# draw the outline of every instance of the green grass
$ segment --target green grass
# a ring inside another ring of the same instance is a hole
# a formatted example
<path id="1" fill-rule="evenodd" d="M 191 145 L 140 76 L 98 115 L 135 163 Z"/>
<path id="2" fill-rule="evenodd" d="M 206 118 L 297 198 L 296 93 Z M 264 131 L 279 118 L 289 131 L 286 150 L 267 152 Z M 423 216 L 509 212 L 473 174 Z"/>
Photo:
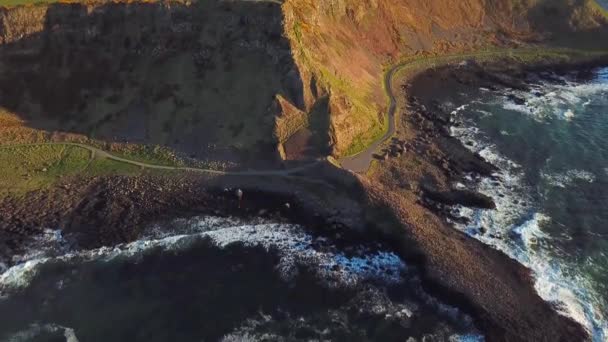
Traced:
<path id="1" fill-rule="evenodd" d="M 411 75 L 431 68 L 438 67 L 469 59 L 473 59 L 479 63 L 495 61 L 502 58 L 508 58 L 510 63 L 521 64 L 534 64 L 542 62 L 549 63 L 565 63 L 598 57 L 602 55 L 606 55 L 606 51 L 593 51 L 566 49 L 544 48 L 530 48 L 521 50 L 505 49 L 489 49 L 480 51 L 473 53 L 466 53 L 433 57 L 410 57 L 402 60 L 393 66 L 385 68 L 386 72 L 396 66 L 398 69 L 392 79 L 393 85 L 393 90 L 396 88 L 394 83 L 401 82 L 406 78 Z M 386 117 L 382 122 L 375 122 L 371 128 L 365 134 L 355 137 L 347 150 L 343 156 L 352 156 L 358 154 L 383 136 L 388 131 L 388 122 Z M 389 101 L 388 90 L 383 80 L 383 85 L 386 96 L 386 100 Z M 396 121 L 399 112 L 397 105 Z"/>
<path id="2" fill-rule="evenodd" d="M 395 83 L 401 83 L 406 79 L 422 71 L 437 67 L 445 66 L 449 64 L 456 63 L 466 60 L 474 60 L 479 63 L 489 63 L 507 59 L 509 64 L 532 65 L 543 63 L 549 64 L 558 63 L 570 63 L 592 59 L 608 55 L 608 51 L 596 51 L 580 50 L 564 48 L 534 47 L 535 48 L 507 49 L 490 48 L 476 52 L 430 57 L 409 57 L 402 60 L 390 67 L 386 67 L 386 71 L 395 66 L 399 68 L 393 76 L 393 89 L 395 89 Z M 399 109 L 395 115 L 399 115 Z"/>
<path id="3" fill-rule="evenodd" d="M 364 132 L 354 137 L 350 145 L 341 155 L 341 157 L 354 155 L 364 150 L 365 148 L 385 134 L 388 128 L 388 124 L 387 120 L 380 121 L 377 117 L 379 109 L 370 98 L 372 91 L 363 87 L 356 87 L 349 82 L 338 77 L 320 65 L 317 69 L 320 71 L 321 79 L 318 81 L 326 83 L 327 88 L 344 95 L 350 100 L 352 107 L 349 113 L 353 122 L 369 125 L 369 128 Z"/>
<path id="4" fill-rule="evenodd" d="M 388 130 L 388 118 L 385 117 L 381 123 L 377 121 L 373 123 L 372 127 L 364 134 L 359 135 L 355 137 L 349 147 L 344 153 L 344 157 L 354 156 L 363 151 L 369 146 L 382 137 Z"/>
<path id="5" fill-rule="evenodd" d="M 154 165 L 173 166 L 182 166 L 185 164 L 175 156 L 171 149 L 161 146 L 132 145 L 127 148 L 109 151 L 113 155 L 127 159 Z"/>
<path id="6" fill-rule="evenodd" d="M 36 5 L 41 4 L 45 4 L 59 2 L 59 0 L 0 0 L 0 6 L 9 7 L 11 7 L 21 5 L 29 5 L 33 4 Z"/>
<path id="7" fill-rule="evenodd" d="M 601 15 L 607 19 L 608 19 L 608 1 L 604 0 L 589 0 L 591 8 L 592 8 L 598 11 Z"/>
<path id="8" fill-rule="evenodd" d="M 10 195 L 19 197 L 30 191 L 45 189 L 49 188 L 62 178 L 73 176 L 94 176 L 116 174 L 130 175 L 140 172 L 139 168 L 131 165 L 102 158 L 92 158 L 91 152 L 81 147 L 60 145 L 41 145 L 36 146 L 0 147 L 0 197 Z"/>
<path id="9" fill-rule="evenodd" d="M 589 58 L 595 58 L 604 55 L 606 55 L 607 51 L 595 51 L 579 50 L 563 48 L 536 47 L 534 48 L 510 49 L 487 49 L 469 53 L 464 53 L 431 57 L 416 57 L 403 59 L 395 64 L 401 66 L 394 77 L 394 80 L 401 79 L 409 73 L 422 71 L 426 69 L 443 66 L 453 63 L 469 59 L 482 63 L 495 61 L 508 58 L 511 63 L 528 64 L 535 64 L 540 62 L 555 63 L 563 63 L 572 62 Z"/>
<path id="10" fill-rule="evenodd" d="M 95 158 L 91 163 L 85 171 L 84 174 L 89 176 L 106 175 L 117 175 L 115 174 L 124 175 L 136 174 L 142 171 L 140 167 L 130 164 L 119 162 L 112 160 L 104 158 Z"/>
<path id="11" fill-rule="evenodd" d="M 300 23 L 295 23 L 290 33 L 297 44 L 297 50 L 303 64 L 307 66 L 308 70 L 316 71 L 317 82 L 325 88 L 330 89 L 332 93 L 346 97 L 350 101 L 351 107 L 349 113 L 351 122 L 355 125 L 361 125 L 369 128 L 359 135 L 354 137 L 352 142 L 344 152 L 340 153 L 340 157 L 350 156 L 360 152 L 383 135 L 388 130 L 388 124 L 386 120 L 380 121 L 377 116 L 379 109 L 376 103 L 371 98 L 373 91 L 365 86 L 355 85 L 348 80 L 340 77 L 330 70 L 321 62 L 316 60 L 315 56 L 307 50 L 302 41 L 302 28 Z"/>

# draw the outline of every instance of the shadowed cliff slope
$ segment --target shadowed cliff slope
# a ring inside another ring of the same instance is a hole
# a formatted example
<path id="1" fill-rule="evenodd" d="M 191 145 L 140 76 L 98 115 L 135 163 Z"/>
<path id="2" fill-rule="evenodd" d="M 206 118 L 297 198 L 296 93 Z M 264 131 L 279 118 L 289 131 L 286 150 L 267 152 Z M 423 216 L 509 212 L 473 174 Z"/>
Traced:
<path id="1" fill-rule="evenodd" d="M 410 56 L 442 54 L 498 47 L 512 47 L 538 43 L 559 46 L 598 46 L 606 25 L 605 11 L 593 0 L 468 0 L 464 1 L 422 0 L 287 0 L 282 2 L 201 0 L 196 2 L 130 3 L 91 2 L 67 4 L 30 5 L 0 9 L 0 119 L 3 141 L 92 138 L 98 141 L 159 145 L 200 160 L 225 162 L 229 165 L 250 165 L 254 161 L 273 162 L 280 157 L 291 159 L 321 155 L 329 150 L 338 156 L 357 153 L 386 130 L 385 108 L 386 100 L 382 84 L 383 72 L 389 64 Z M 23 130 L 24 125 L 35 130 Z"/>
<path id="2" fill-rule="evenodd" d="M 0 41 L 4 43 L 0 48 L 0 104 L 6 118 L 13 113 L 13 122 L 20 120 L 38 132 L 61 132 L 57 134 L 82 136 L 108 142 L 147 144 L 166 146 L 193 158 L 241 163 L 256 159 L 271 162 L 277 159 L 274 131 L 277 118 L 281 116 L 280 98 L 302 108 L 302 84 L 287 41 L 283 34 L 281 6 L 275 3 L 238 1 L 232 2 L 210 0 L 188 4 L 177 2 L 149 3 L 101 3 L 36 5 L 2 10 L 0 17 Z M 5 132 L 3 139 L 19 141 L 23 133 L 15 129 L 12 134 Z"/>

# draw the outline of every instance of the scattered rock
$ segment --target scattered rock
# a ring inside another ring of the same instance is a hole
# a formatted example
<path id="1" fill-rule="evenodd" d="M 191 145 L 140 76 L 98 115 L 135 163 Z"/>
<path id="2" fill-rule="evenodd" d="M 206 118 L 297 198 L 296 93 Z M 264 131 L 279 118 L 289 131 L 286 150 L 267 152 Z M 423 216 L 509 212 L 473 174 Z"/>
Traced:
<path id="1" fill-rule="evenodd" d="M 508 99 L 518 105 L 524 105 L 526 104 L 526 100 L 513 94 L 509 94 L 508 97 Z"/>

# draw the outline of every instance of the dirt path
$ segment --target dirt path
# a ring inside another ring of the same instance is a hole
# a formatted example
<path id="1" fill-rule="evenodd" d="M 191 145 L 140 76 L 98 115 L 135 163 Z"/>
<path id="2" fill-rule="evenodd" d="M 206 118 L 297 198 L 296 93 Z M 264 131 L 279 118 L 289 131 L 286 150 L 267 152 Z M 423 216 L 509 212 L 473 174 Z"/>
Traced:
<path id="1" fill-rule="evenodd" d="M 73 146 L 85 149 L 91 152 L 95 158 L 104 158 L 148 169 L 175 171 L 185 171 L 220 175 L 265 176 L 289 176 L 315 166 L 322 162 L 322 159 L 317 160 L 301 166 L 283 170 L 262 170 L 240 171 L 222 171 L 210 169 L 190 167 L 167 166 L 147 163 L 133 160 L 117 156 L 98 148 L 86 144 L 65 142 L 58 142 L 54 143 L 19 144 L 13 145 L 2 145 L 0 148 L 9 148 L 35 146 Z"/>
<path id="2" fill-rule="evenodd" d="M 365 173 L 369 168 L 375 154 L 382 145 L 394 135 L 396 127 L 395 117 L 397 110 L 397 99 L 393 88 L 394 78 L 403 68 L 410 67 L 423 70 L 450 63 L 456 63 L 468 59 L 481 60 L 504 55 L 516 56 L 530 59 L 552 53 L 573 54 L 582 52 L 575 50 L 551 50 L 527 49 L 515 50 L 510 49 L 506 50 L 497 50 L 430 57 L 419 57 L 403 61 L 391 67 L 384 75 L 384 87 L 388 100 L 388 128 L 384 135 L 358 154 L 340 159 L 339 162 L 342 168 L 358 173 Z M 87 149 L 97 156 L 149 169 L 198 172 L 203 173 L 222 175 L 234 175 L 263 176 L 267 175 L 282 176 L 288 176 L 305 170 L 320 164 L 324 159 L 319 159 L 302 166 L 281 170 L 222 171 L 200 168 L 167 166 L 147 163 L 119 157 L 89 145 L 77 143 L 40 143 L 36 144 L 6 145 L 0 147 L 9 147 L 53 145 L 75 146 Z M 604 56 L 607 52 L 597 52 Z"/>
<path id="3" fill-rule="evenodd" d="M 520 57 L 532 61 L 536 58 L 555 53 L 563 54 L 565 56 L 579 54 L 587 55 L 589 54 L 578 50 L 556 49 L 542 49 L 532 48 L 515 50 L 511 49 L 501 49 L 471 53 L 467 53 L 448 55 L 433 57 L 419 57 L 401 62 L 393 66 L 385 73 L 384 80 L 384 87 L 388 100 L 388 109 L 387 114 L 388 120 L 388 129 L 386 133 L 364 150 L 355 155 L 342 158 L 339 161 L 343 168 L 358 173 L 365 173 L 369 168 L 375 154 L 382 145 L 394 135 L 396 126 L 395 117 L 397 109 L 397 99 L 393 90 L 394 77 L 403 69 L 407 67 L 417 68 L 421 71 L 427 69 L 451 63 L 458 63 L 469 59 L 476 60 L 490 59 L 507 55 Z M 597 55 L 604 55 L 608 52 L 598 50 Z"/>
<path id="4" fill-rule="evenodd" d="M 395 114 L 397 106 L 397 101 L 392 88 L 393 78 L 397 71 L 409 63 L 402 63 L 394 66 L 385 74 L 384 83 L 385 90 L 389 99 L 388 108 L 388 129 L 386 133 L 363 151 L 353 156 L 343 158 L 339 161 L 343 168 L 358 173 L 365 173 L 368 169 L 374 156 L 374 154 L 382 144 L 395 134 Z"/>

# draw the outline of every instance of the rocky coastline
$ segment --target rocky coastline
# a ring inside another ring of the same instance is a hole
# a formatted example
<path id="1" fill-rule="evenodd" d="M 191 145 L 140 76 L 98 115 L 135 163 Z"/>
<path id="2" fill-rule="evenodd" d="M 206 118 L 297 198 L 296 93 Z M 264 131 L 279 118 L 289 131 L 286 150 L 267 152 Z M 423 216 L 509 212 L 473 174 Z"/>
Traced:
<path id="1" fill-rule="evenodd" d="M 579 69 L 582 78 L 590 68 L 606 62 L 581 65 L 549 65 L 538 67 L 516 67 L 518 72 L 500 66 L 471 64 L 460 68 L 450 66 L 423 73 L 403 86 L 404 96 L 408 96 L 406 115 L 400 118 L 397 140 L 404 147 L 401 153 L 381 162 L 371 177 L 357 176 L 326 163 L 295 177 L 204 176 L 185 173 L 178 175 L 146 175 L 134 177 L 105 177 L 89 179 L 65 179 L 53 189 L 31 193 L 20 199 L 5 199 L 0 202 L 0 233 L 1 257 L 10 265 L 10 256 L 18 252 L 22 243 L 45 228 L 60 228 L 74 247 L 86 249 L 133 241 L 146 225 L 179 217 L 202 215 L 235 216 L 244 218 L 265 217 L 280 221 L 299 223 L 338 238 L 374 243 L 379 241 L 391 246 L 409 263 L 420 269 L 425 290 L 472 315 L 477 326 L 489 341 L 575 341 L 588 339 L 587 332 L 576 322 L 559 314 L 535 293 L 531 272 L 503 254 L 450 228 L 448 206 L 458 204 L 492 209 L 491 200 L 473 192 L 453 189 L 449 186 L 466 174 L 491 175 L 495 167 L 470 152 L 448 133 L 449 113 L 442 110 L 440 101 L 453 91 L 472 91 L 479 88 L 525 87 L 526 74 L 540 74 L 544 71 L 561 72 Z M 239 188 L 243 191 L 242 201 L 237 194 Z M 436 87 L 439 79 L 443 87 Z M 418 168 L 405 168 L 415 164 Z"/>
<path id="2" fill-rule="evenodd" d="M 450 228 L 451 222 L 457 222 L 463 218 L 453 216 L 450 209 L 455 203 L 467 207 L 489 209 L 496 208 L 491 198 L 465 189 L 455 188 L 453 184 L 466 183 L 465 177 L 488 177 L 492 179 L 497 168 L 469 150 L 449 133 L 451 110 L 446 109 L 443 102 L 459 106 L 455 94 L 470 94 L 481 91 L 480 88 L 496 91 L 507 89 L 529 90 L 529 85 L 533 79 L 562 82 L 561 77 L 567 74 L 583 82 L 593 75 L 593 70 L 608 64 L 608 60 L 604 57 L 586 61 L 568 63 L 549 61 L 532 65 L 514 63 L 508 60 L 488 63 L 477 63 L 473 61 L 437 68 L 423 72 L 402 86 L 403 96 L 407 97 L 405 113 L 401 123 L 401 136 L 410 138 L 411 143 L 407 148 L 421 154 L 429 164 L 421 175 L 422 180 L 418 186 L 418 203 L 437 215 L 442 223 L 435 226 L 442 234 L 421 229 L 413 234 L 414 239 L 419 241 L 425 251 L 425 268 L 429 277 L 429 286 L 446 294 L 445 299 L 460 298 L 460 305 L 471 309 L 489 340 L 565 340 L 580 341 L 589 339 L 588 332 L 570 318 L 559 315 L 552 304 L 543 302 L 534 290 L 534 280 L 530 271 L 505 255 L 486 246 Z M 472 257 L 477 257 L 474 273 L 486 268 L 487 277 L 474 284 L 467 282 L 478 276 L 464 275 L 461 266 L 469 267 L 473 264 L 452 265 Z M 446 239 L 445 235 L 453 237 L 449 243 L 438 243 L 429 241 Z M 487 295 L 482 294 L 490 288 L 496 289 L 506 286 L 495 293 Z M 398 202 L 386 196 L 379 196 L 384 202 Z M 438 270 L 451 272 L 452 276 L 436 274 Z M 459 249 L 459 245 L 466 246 L 464 250 L 453 252 L 448 250 Z M 517 105 L 523 99 L 509 98 Z M 455 284 L 459 279 L 467 285 Z M 470 288 L 481 292 L 471 294 Z M 501 311 L 510 306 L 517 308 Z M 462 296 L 463 292 L 470 294 Z"/>

